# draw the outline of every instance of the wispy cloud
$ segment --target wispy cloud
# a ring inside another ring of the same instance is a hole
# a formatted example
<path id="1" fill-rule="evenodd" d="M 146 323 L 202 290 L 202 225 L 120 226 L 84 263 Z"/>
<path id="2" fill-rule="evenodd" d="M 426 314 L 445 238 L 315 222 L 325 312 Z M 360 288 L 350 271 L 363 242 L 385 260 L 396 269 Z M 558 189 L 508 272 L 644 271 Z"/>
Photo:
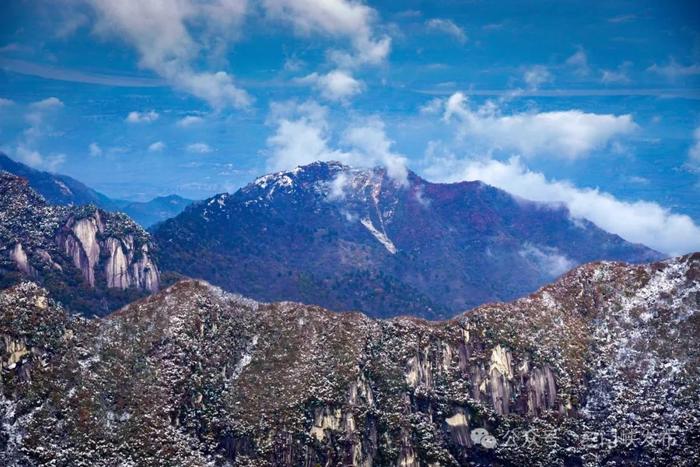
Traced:
<path id="1" fill-rule="evenodd" d="M 542 65 L 537 65 L 527 68 L 523 74 L 523 78 L 529 89 L 534 90 L 538 89 L 541 85 L 547 82 L 552 81 L 553 77 L 548 68 Z"/>
<path id="2" fill-rule="evenodd" d="M 165 86 L 166 82 L 159 78 L 139 77 L 110 74 L 104 74 L 68 69 L 49 65 L 33 63 L 29 61 L 0 58 L 0 68 L 10 72 L 53 80 L 119 87 L 154 87 Z"/>
<path id="3" fill-rule="evenodd" d="M 193 153 L 204 154 L 210 153 L 214 150 L 206 143 L 200 142 L 189 144 L 186 148 L 187 152 Z"/>
<path id="4" fill-rule="evenodd" d="M 575 53 L 570 56 L 566 59 L 565 64 L 573 68 L 575 73 L 581 76 L 585 76 L 590 72 L 590 68 L 588 62 L 588 57 L 586 52 L 583 48 L 579 47 Z"/>
<path id="5" fill-rule="evenodd" d="M 36 149 L 33 149 L 22 144 L 21 144 L 16 148 L 15 155 L 19 160 L 32 167 L 47 170 L 51 172 L 55 171 L 66 161 L 66 154 L 55 154 L 45 155 L 41 153 Z"/>
<path id="6" fill-rule="evenodd" d="M 162 141 L 158 141 L 153 143 L 148 146 L 148 151 L 151 152 L 161 152 L 166 146 L 164 142 Z"/>
<path id="7" fill-rule="evenodd" d="M 448 35 L 455 39 L 462 44 L 467 41 L 467 36 L 463 28 L 460 27 L 451 20 L 447 19 L 434 18 L 426 21 L 426 27 L 431 30 L 440 32 Z"/>
<path id="8" fill-rule="evenodd" d="M 700 126 L 694 130 L 693 135 L 693 144 L 688 152 L 688 166 L 694 171 L 700 172 Z"/>
<path id="9" fill-rule="evenodd" d="M 628 61 L 624 61 L 616 70 L 607 70 L 605 69 L 601 71 L 601 82 L 605 84 L 612 84 L 627 83 L 631 82 L 628 72 L 632 65 L 632 63 Z"/>
<path id="10" fill-rule="evenodd" d="M 632 13 L 630 14 L 624 14 L 612 17 L 608 19 L 608 22 L 614 24 L 625 23 L 633 21 L 637 19 L 637 15 Z"/>
<path id="11" fill-rule="evenodd" d="M 682 78 L 690 76 L 700 75 L 700 64 L 695 63 L 688 65 L 681 65 L 672 57 L 666 65 L 659 65 L 655 63 L 646 70 L 663 76 L 672 81 Z"/>
<path id="12" fill-rule="evenodd" d="M 522 97 L 555 97 L 559 96 L 564 97 L 578 96 L 582 97 L 599 96 L 644 96 L 669 97 L 691 99 L 695 100 L 700 98 L 700 89 L 686 88 L 589 88 L 566 89 L 560 88 L 556 89 L 519 90 L 518 95 Z M 471 96 L 512 96 L 514 91 L 512 88 L 507 89 L 467 89 L 462 91 L 463 94 Z M 415 92 L 431 95 L 451 95 L 453 91 L 437 86 L 435 88 L 429 89 L 419 89 Z"/>
<path id="13" fill-rule="evenodd" d="M 101 147 L 95 142 L 91 142 L 88 147 L 89 155 L 93 157 L 98 157 L 102 155 L 103 151 Z"/>

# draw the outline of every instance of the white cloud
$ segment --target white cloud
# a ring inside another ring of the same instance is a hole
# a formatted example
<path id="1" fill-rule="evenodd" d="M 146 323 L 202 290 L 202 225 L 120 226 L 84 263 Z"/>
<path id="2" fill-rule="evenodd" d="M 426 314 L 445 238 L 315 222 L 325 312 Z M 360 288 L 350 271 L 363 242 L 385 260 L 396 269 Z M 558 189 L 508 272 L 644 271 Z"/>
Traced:
<path id="1" fill-rule="evenodd" d="M 38 151 L 27 148 L 26 146 L 20 145 L 16 151 L 16 156 L 23 162 L 28 165 L 32 167 L 40 167 L 43 163 L 44 160 L 42 155 Z"/>
<path id="2" fill-rule="evenodd" d="M 90 156 L 95 157 L 101 156 L 103 154 L 103 150 L 101 148 L 96 142 L 91 142 L 88 147 Z"/>
<path id="3" fill-rule="evenodd" d="M 697 127 L 694 131 L 693 136 L 694 140 L 694 144 L 690 149 L 688 153 L 689 158 L 688 163 L 690 167 L 694 170 L 700 171 L 700 127 Z"/>
<path id="4" fill-rule="evenodd" d="M 632 65 L 632 62 L 626 61 L 619 66 L 617 70 L 602 70 L 601 75 L 601 81 L 606 84 L 617 83 L 628 83 L 631 81 L 628 75 L 628 71 Z"/>
<path id="5" fill-rule="evenodd" d="M 630 79 L 624 71 L 620 70 L 617 71 L 613 70 L 603 70 L 601 76 L 601 81 L 606 84 L 611 83 L 629 83 Z"/>
<path id="6" fill-rule="evenodd" d="M 527 85 L 529 89 L 533 90 L 537 90 L 541 85 L 552 80 L 552 75 L 546 67 L 542 65 L 535 65 L 525 70 L 523 78 Z"/>
<path id="7" fill-rule="evenodd" d="M 579 48 L 575 53 L 568 57 L 565 63 L 574 69 L 575 73 L 581 76 L 587 75 L 590 71 L 587 54 L 583 48 Z"/>
<path id="8" fill-rule="evenodd" d="M 320 75 L 314 72 L 298 80 L 301 83 L 314 85 L 320 92 L 322 97 L 328 100 L 345 102 L 354 95 L 361 93 L 364 88 L 363 82 L 357 80 L 345 71 L 339 70 L 334 70 L 328 73 Z"/>
<path id="9" fill-rule="evenodd" d="M 165 143 L 161 141 L 157 141 L 149 145 L 148 150 L 150 152 L 158 152 L 162 151 L 165 147 Z"/>
<path id="10" fill-rule="evenodd" d="M 10 106 L 14 104 L 14 101 L 4 98 L 0 98 L 0 107 Z"/>
<path id="11" fill-rule="evenodd" d="M 622 14 L 608 19 L 608 22 L 613 23 L 624 23 L 628 22 L 633 21 L 637 18 L 637 14 Z"/>
<path id="12" fill-rule="evenodd" d="M 400 183 L 405 183 L 407 179 L 406 157 L 392 151 L 393 142 L 386 136 L 384 123 L 379 118 L 373 118 L 364 124 L 348 128 L 343 134 L 342 141 L 351 147 L 351 155 L 349 162 L 358 165 L 372 165 L 379 164 L 385 167 L 389 176 Z"/>
<path id="13" fill-rule="evenodd" d="M 461 43 L 465 43 L 467 40 L 467 36 L 464 30 L 459 26 L 452 21 L 453 20 L 445 19 L 434 18 L 426 21 L 426 26 L 432 30 L 441 32 L 450 36 L 456 40 Z"/>
<path id="14" fill-rule="evenodd" d="M 305 66 L 305 62 L 297 57 L 293 56 L 285 59 L 283 66 L 283 70 L 291 72 L 297 72 L 301 70 Z"/>
<path id="15" fill-rule="evenodd" d="M 675 255 L 700 250 L 700 229 L 688 216 L 674 213 L 654 202 L 642 201 L 627 202 L 619 200 L 612 195 L 597 189 L 576 187 L 570 182 L 547 179 L 542 173 L 529 170 L 515 157 L 506 162 L 491 160 L 480 161 L 465 159 L 458 159 L 450 155 L 442 157 L 429 157 L 426 175 L 445 181 L 480 180 L 488 184 L 498 187 L 523 198 L 536 201 L 564 203 L 575 218 L 586 218 L 605 230 L 617 234 L 626 240 L 644 244 L 665 253 Z"/>
<path id="16" fill-rule="evenodd" d="M 46 117 L 64 106 L 63 102 L 59 99 L 55 97 L 51 97 L 31 103 L 28 107 L 28 111 L 25 115 L 25 119 L 31 126 L 23 131 L 25 142 L 30 145 L 34 142 L 42 137 L 46 134 L 51 132 L 51 127 L 45 123 Z"/>
<path id="17" fill-rule="evenodd" d="M 345 172 L 340 172 L 332 181 L 330 185 L 330 190 L 328 196 L 328 200 L 341 200 L 345 198 L 345 188 L 348 182 L 348 177 Z"/>
<path id="18" fill-rule="evenodd" d="M 188 145 L 186 148 L 187 151 L 193 153 L 206 154 L 212 152 L 213 150 L 208 144 L 201 142 L 196 142 L 198 143 L 193 143 Z"/>
<path id="19" fill-rule="evenodd" d="M 38 101 L 37 101 L 30 104 L 30 108 L 42 110 L 52 109 L 56 108 L 60 108 L 64 106 L 63 102 L 59 99 L 55 97 L 51 97 Z"/>
<path id="20" fill-rule="evenodd" d="M 467 98 L 463 93 L 459 92 L 454 94 L 447 100 L 443 117 L 444 121 L 457 120 L 459 131 L 473 141 L 486 145 L 488 149 L 515 150 L 526 156 L 546 154 L 551 156 L 572 159 L 584 156 L 594 150 L 604 148 L 617 137 L 634 131 L 637 127 L 630 115 L 595 114 L 576 110 L 519 113 L 510 115 L 502 115 L 496 104 L 490 101 L 474 111 L 469 107 Z"/>
<path id="21" fill-rule="evenodd" d="M 65 162 L 66 157 L 65 154 L 54 154 L 47 156 L 42 155 L 39 151 L 29 148 L 22 144 L 20 144 L 16 149 L 15 154 L 18 159 L 28 165 L 35 168 L 48 170 L 52 172 Z"/>
<path id="22" fill-rule="evenodd" d="M 654 64 L 646 70 L 663 76 L 672 81 L 682 78 L 691 76 L 700 75 L 700 64 L 681 65 L 673 58 L 672 57 L 667 65 L 660 65 Z"/>
<path id="23" fill-rule="evenodd" d="M 540 247 L 530 244 L 525 244 L 518 254 L 534 263 L 543 273 L 553 277 L 559 276 L 576 266 L 576 262 L 561 254 L 558 249 L 544 246 Z"/>
<path id="24" fill-rule="evenodd" d="M 377 15 L 375 10 L 359 2 L 348 0 L 263 0 L 263 5 L 269 17 L 291 23 L 298 33 L 305 34 L 317 33 L 350 40 L 354 50 L 352 54 L 335 50 L 329 55 L 340 66 L 347 68 L 365 64 L 379 64 L 385 60 L 390 50 L 391 40 L 386 36 L 379 36 L 375 31 L 375 26 Z"/>
<path id="25" fill-rule="evenodd" d="M 445 105 L 445 100 L 441 98 L 433 98 L 425 104 L 421 106 L 419 110 L 421 114 L 432 115 L 442 113 Z"/>
<path id="26" fill-rule="evenodd" d="M 332 142 L 331 130 L 328 121 L 328 109 L 311 101 L 296 105 L 279 105 L 273 109 L 270 123 L 274 123 L 277 131 L 266 141 L 269 149 L 267 164 L 271 170 L 283 170 L 321 160 L 326 161 L 335 160 L 359 167 L 368 167 L 379 165 L 386 167 L 388 175 L 400 183 L 404 183 L 407 175 L 406 158 L 392 150 L 393 142 L 386 135 L 383 122 L 377 118 L 366 119 L 360 124 L 352 124 L 345 128 L 334 148 Z"/>
<path id="27" fill-rule="evenodd" d="M 271 151 L 268 158 L 268 167 L 273 171 L 290 169 L 298 165 L 304 165 L 319 160 L 343 160 L 347 157 L 340 151 L 329 149 L 329 129 L 327 121 L 327 109 L 312 101 L 297 105 L 278 105 L 272 109 L 272 120 L 277 127 L 275 133 L 267 139 L 267 144 Z"/>
<path id="28" fill-rule="evenodd" d="M 143 112 L 133 111 L 128 114 L 125 120 L 130 123 L 151 123 L 159 118 L 159 114 L 154 111 L 149 111 Z"/>
<path id="29" fill-rule="evenodd" d="M 184 128 L 196 125 L 201 123 L 205 120 L 202 117 L 193 115 L 189 115 L 184 117 L 177 122 L 177 126 Z"/>
<path id="30" fill-rule="evenodd" d="M 224 71 L 195 71 L 193 64 L 206 52 L 222 55 L 229 41 L 235 37 L 247 7 L 247 0 L 218 0 L 203 2 L 193 0 L 163 1 L 121 0 L 83 0 L 92 6 L 96 14 L 95 32 L 103 36 L 119 38 L 135 48 L 139 54 L 139 67 L 155 72 L 175 87 L 204 100 L 212 107 L 218 109 L 232 106 L 241 108 L 249 106 L 251 99 L 249 95 L 234 84 L 232 76 Z"/>

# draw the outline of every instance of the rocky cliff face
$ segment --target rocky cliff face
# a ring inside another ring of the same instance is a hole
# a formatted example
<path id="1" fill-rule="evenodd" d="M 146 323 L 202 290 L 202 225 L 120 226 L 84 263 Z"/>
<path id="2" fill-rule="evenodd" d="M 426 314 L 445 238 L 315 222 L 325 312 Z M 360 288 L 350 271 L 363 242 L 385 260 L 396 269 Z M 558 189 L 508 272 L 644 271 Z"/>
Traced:
<path id="1" fill-rule="evenodd" d="M 583 219 L 573 219 L 565 208 L 522 200 L 480 182 L 435 185 L 410 172 L 405 185 L 394 180 L 382 169 L 355 169 L 336 163 L 316 163 L 293 170 L 261 177 L 233 194 L 222 194 L 195 205 L 155 228 L 154 236 L 161 249 L 161 264 L 164 268 L 207 280 L 228 290 L 262 300 L 292 300 L 321 305 L 336 310 L 360 310 L 378 318 L 406 314 L 430 318 L 445 318 L 485 302 L 511 300 L 531 292 L 578 264 L 602 259 L 640 262 L 661 259 L 661 255 L 641 245 L 631 244 Z"/>
<path id="2" fill-rule="evenodd" d="M 4 283 L 10 283 L 22 277 L 29 277 L 43 283 L 69 305 L 76 304 L 84 299 L 80 296 L 70 297 L 78 288 L 87 289 L 88 303 L 80 306 L 80 311 L 103 314 L 115 305 L 110 303 L 94 306 L 89 299 L 111 298 L 102 293 L 112 288 L 125 292 L 120 299 L 119 294 L 111 294 L 117 304 L 122 304 L 142 292 L 155 292 L 159 287 L 159 273 L 150 253 L 152 248 L 148 234 L 125 215 L 111 213 L 92 207 L 51 206 L 28 186 L 24 179 L 5 173 L 0 173 L 0 185 L 2 192 L 0 199 L 0 272 Z"/>
<path id="3" fill-rule="evenodd" d="M 530 296 L 511 303 L 486 305 L 448 321 L 432 322 L 405 317 L 382 321 L 357 313 L 333 313 L 317 307 L 288 302 L 266 304 L 231 295 L 200 281 L 184 281 L 99 321 L 70 317 L 38 287 L 27 282 L 0 293 L 0 333 L 5 341 L 0 406 L 0 461 L 7 465 L 274 465 L 434 466 L 475 465 L 697 465 L 700 460 L 700 339 L 700 253 L 659 263 L 635 266 L 608 262 L 583 265 Z"/>

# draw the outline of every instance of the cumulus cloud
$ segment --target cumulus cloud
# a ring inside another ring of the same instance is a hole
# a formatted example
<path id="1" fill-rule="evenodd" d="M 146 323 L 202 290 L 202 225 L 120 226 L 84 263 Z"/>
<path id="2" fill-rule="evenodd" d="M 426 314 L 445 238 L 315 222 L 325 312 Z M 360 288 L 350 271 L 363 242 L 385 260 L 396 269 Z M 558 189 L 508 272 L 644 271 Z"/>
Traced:
<path id="1" fill-rule="evenodd" d="M 352 124 L 347 126 L 334 143 L 332 132 L 328 120 L 328 109 L 312 101 L 296 105 L 279 105 L 273 109 L 271 121 L 276 127 L 276 131 L 267 141 L 268 149 L 268 167 L 272 170 L 283 170 L 310 163 L 319 160 L 337 160 L 354 166 L 365 167 L 379 165 L 386 167 L 388 175 L 400 183 L 405 183 L 407 175 L 406 158 L 393 150 L 393 142 L 386 135 L 383 122 L 377 118 L 366 119 L 360 124 Z"/>
<path id="2" fill-rule="evenodd" d="M 103 150 L 101 148 L 96 142 L 91 142 L 93 143 L 90 143 L 88 148 L 90 156 L 94 157 L 98 157 L 102 155 L 103 154 Z"/>
<path id="3" fill-rule="evenodd" d="M 187 151 L 192 153 L 205 154 L 210 153 L 214 150 L 207 144 L 202 142 L 196 142 L 198 143 L 193 143 L 188 145 L 186 148 Z"/>
<path id="4" fill-rule="evenodd" d="M 546 66 L 540 65 L 535 65 L 525 70 L 523 78 L 527 85 L 529 89 L 534 90 L 538 89 L 541 85 L 552 80 L 552 76 Z"/>
<path id="5" fill-rule="evenodd" d="M 311 84 L 319 90 L 323 98 L 333 101 L 347 102 L 347 100 L 353 96 L 362 92 L 364 86 L 362 82 L 355 79 L 347 72 L 340 70 L 334 70 L 326 74 L 312 73 L 298 80 L 302 84 Z"/>
<path id="6" fill-rule="evenodd" d="M 232 106 L 241 108 L 249 105 L 252 99 L 245 91 L 236 86 L 231 75 L 224 71 L 196 71 L 193 64 L 205 52 L 217 53 L 225 50 L 227 42 L 234 38 L 247 7 L 247 0 L 215 0 L 207 2 L 192 0 L 179 0 L 174 2 L 133 0 L 83 0 L 92 7 L 96 15 L 95 32 L 103 36 L 119 38 L 135 48 L 139 54 L 139 65 L 158 74 L 176 88 L 204 100 L 212 107 L 218 109 Z"/>
<path id="7" fill-rule="evenodd" d="M 641 243 L 665 253 L 673 255 L 700 250 L 700 227 L 696 225 L 690 217 L 672 212 L 656 203 L 645 201 L 622 201 L 610 194 L 597 189 L 577 187 L 570 182 L 547 179 L 544 174 L 530 170 L 524 166 L 519 158 L 515 157 L 507 161 L 458 159 L 450 154 L 438 157 L 434 155 L 428 158 L 427 175 L 442 181 L 480 180 L 526 199 L 537 201 L 561 203 L 567 206 L 573 217 L 588 219 L 603 229 L 616 234 L 629 241 Z"/>
<path id="8" fill-rule="evenodd" d="M 313 33 L 326 35 L 331 37 L 348 39 L 351 43 L 354 52 L 350 53 L 334 50 L 329 55 L 340 67 L 347 68 L 365 64 L 379 64 L 385 60 L 390 50 L 391 42 L 389 36 L 377 34 L 375 25 L 377 17 L 377 13 L 374 9 L 359 2 L 347 0 L 263 0 L 262 4 L 268 16 L 281 21 L 291 23 L 298 33 L 307 35 Z"/>
<path id="9" fill-rule="evenodd" d="M 426 27 L 431 30 L 437 31 L 448 35 L 455 39 L 462 44 L 467 41 L 467 35 L 463 29 L 451 20 L 435 18 L 426 21 Z"/>
<path id="10" fill-rule="evenodd" d="M 343 160 L 347 157 L 341 151 L 329 149 L 329 128 L 327 120 L 327 109 L 312 101 L 308 101 L 296 106 L 292 104 L 278 105 L 273 107 L 271 120 L 276 126 L 276 132 L 267 139 L 267 144 L 270 149 L 268 160 L 268 167 L 272 170 L 283 170 L 292 168 L 298 165 L 304 165 L 319 160 Z"/>
<path id="11" fill-rule="evenodd" d="M 10 100 L 12 99 L 0 98 L 0 107 L 10 106 L 14 104 L 14 101 Z"/>
<path id="12" fill-rule="evenodd" d="M 525 156 L 545 154 L 561 158 L 574 159 L 584 156 L 594 150 L 603 148 L 617 137 L 633 132 L 637 127 L 630 115 L 595 114 L 576 110 L 519 113 L 510 115 L 502 115 L 497 105 L 490 101 L 477 109 L 472 109 L 469 105 L 467 97 L 459 92 L 452 95 L 446 102 L 443 117 L 445 121 L 456 120 L 461 134 L 485 145 L 490 149 L 515 150 Z"/>
<path id="13" fill-rule="evenodd" d="M 380 119 L 375 118 L 362 125 L 352 126 L 345 131 L 342 137 L 342 142 L 351 147 L 351 155 L 349 162 L 361 165 L 379 164 L 385 167 L 389 176 L 395 180 L 405 184 L 407 177 L 406 158 L 402 155 L 394 152 L 392 148 L 394 142 L 387 137 L 384 124 Z"/>
<path id="14" fill-rule="evenodd" d="M 184 128 L 190 127 L 201 123 L 205 120 L 202 117 L 193 115 L 189 115 L 184 117 L 177 122 L 177 126 Z"/>
<path id="15" fill-rule="evenodd" d="M 153 143 L 148 146 L 148 151 L 151 152 L 158 152 L 162 151 L 165 147 L 165 143 L 161 141 L 158 141 Z"/>
<path id="16" fill-rule="evenodd" d="M 159 114 L 154 111 L 148 111 L 144 112 L 132 111 L 127 116 L 125 120 L 130 123 L 151 123 L 159 118 Z"/>

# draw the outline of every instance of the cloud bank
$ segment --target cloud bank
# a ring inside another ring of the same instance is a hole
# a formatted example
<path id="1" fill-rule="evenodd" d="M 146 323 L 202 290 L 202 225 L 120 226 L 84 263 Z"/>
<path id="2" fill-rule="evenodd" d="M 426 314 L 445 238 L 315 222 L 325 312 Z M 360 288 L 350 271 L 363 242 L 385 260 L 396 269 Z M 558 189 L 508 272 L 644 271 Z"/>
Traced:
<path id="1" fill-rule="evenodd" d="M 567 181 L 560 181 L 548 179 L 541 173 L 528 170 L 516 156 L 505 162 L 494 160 L 479 161 L 471 160 L 461 160 L 449 155 L 442 157 L 430 157 L 426 173 L 429 177 L 446 181 L 471 180 L 480 180 L 526 199 L 537 201 L 562 203 L 567 206 L 573 216 L 577 218 L 586 218 L 605 230 L 614 233 L 631 242 L 641 243 L 667 254 L 676 255 L 700 250 L 700 227 L 695 224 L 689 216 L 674 213 L 654 202 L 640 201 L 629 202 L 619 200 L 609 193 L 591 188 L 580 188 Z"/>
<path id="2" fill-rule="evenodd" d="M 629 134 L 637 128 L 631 115 L 618 115 L 589 113 L 578 110 L 518 113 L 510 115 L 503 115 L 495 103 L 489 101 L 480 108 L 473 109 L 469 106 L 468 99 L 462 92 L 456 92 L 445 101 L 443 119 L 447 121 L 456 121 L 461 135 L 492 149 L 516 151 L 524 156 L 547 155 L 567 159 L 574 159 L 582 157 L 595 150 L 603 149 L 618 136 Z"/>

